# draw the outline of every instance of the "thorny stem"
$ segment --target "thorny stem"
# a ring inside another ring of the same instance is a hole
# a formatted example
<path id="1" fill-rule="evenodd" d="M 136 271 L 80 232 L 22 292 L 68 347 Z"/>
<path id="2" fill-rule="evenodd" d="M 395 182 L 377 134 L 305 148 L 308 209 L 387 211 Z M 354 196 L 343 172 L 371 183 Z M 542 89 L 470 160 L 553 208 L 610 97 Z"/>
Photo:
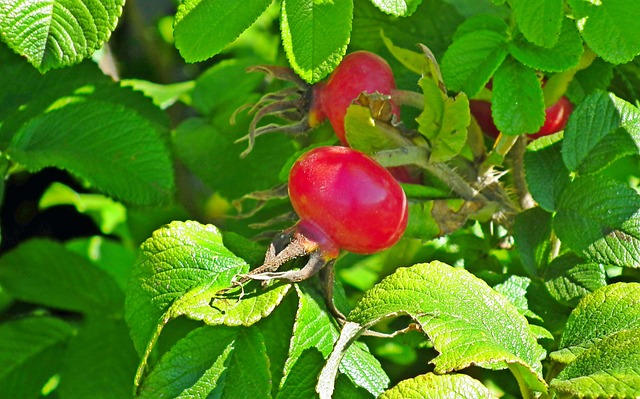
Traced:
<path id="1" fill-rule="evenodd" d="M 520 204 L 520 206 L 523 210 L 531 208 L 535 206 L 535 202 L 532 197 L 527 187 L 524 168 L 524 155 L 526 148 L 527 141 L 526 137 L 520 136 L 520 139 L 516 143 L 511 153 L 512 157 L 512 169 L 514 180 L 514 184 Z"/>
<path id="2" fill-rule="evenodd" d="M 478 182 L 483 188 L 493 189 L 486 192 L 487 195 L 468 182 L 446 163 L 438 162 L 433 163 L 428 161 L 430 153 L 429 149 L 424 147 L 412 146 L 397 149 L 380 151 L 373 155 L 374 159 L 385 167 L 390 167 L 411 164 L 416 165 L 423 168 L 441 180 L 447 183 L 452 190 L 462 198 L 468 201 L 476 201 L 486 205 L 490 203 L 498 203 L 502 212 L 498 217 L 508 224 L 511 224 L 511 215 L 517 214 L 517 208 L 510 200 L 508 196 L 501 191 L 493 182 L 497 180 L 495 177 L 482 175 Z"/>
<path id="3" fill-rule="evenodd" d="M 496 166 L 502 166 L 504 159 L 518 139 L 519 136 L 512 136 L 501 134 L 496 141 L 494 147 L 490 153 L 485 161 L 481 164 L 480 169 L 480 175 L 483 175 L 489 171 Z"/>

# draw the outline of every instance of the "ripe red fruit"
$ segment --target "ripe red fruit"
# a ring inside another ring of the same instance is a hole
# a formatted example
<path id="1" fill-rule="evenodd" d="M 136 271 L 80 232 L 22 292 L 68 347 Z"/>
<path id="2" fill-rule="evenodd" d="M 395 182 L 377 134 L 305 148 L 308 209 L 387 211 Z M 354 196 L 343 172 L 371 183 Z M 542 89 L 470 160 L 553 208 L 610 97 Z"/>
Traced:
<path id="1" fill-rule="evenodd" d="M 563 96 L 553 105 L 545 110 L 545 122 L 538 132 L 526 135 L 531 140 L 556 133 L 564 129 L 566 125 L 573 108 L 572 104 L 567 98 Z M 483 132 L 490 137 L 497 138 L 499 134 L 499 130 L 494 124 L 491 111 L 491 102 L 480 100 L 470 100 L 470 110 Z"/>
<path id="2" fill-rule="evenodd" d="M 368 51 L 356 51 L 345 56 L 340 64 L 332 73 L 326 81 L 314 85 L 309 118 L 309 125 L 314 126 L 328 118 L 337 136 L 341 141 L 343 145 L 348 145 L 345 132 L 344 119 L 348 108 L 358 97 L 363 92 L 370 94 L 377 93 L 389 95 L 396 89 L 395 80 L 391 69 L 386 61 L 381 57 Z M 392 103 L 392 112 L 399 117 L 399 107 Z"/>
<path id="3" fill-rule="evenodd" d="M 318 147 L 304 154 L 294 163 L 289 176 L 289 192 L 292 205 L 301 219 L 297 226 L 297 230 L 308 239 L 318 243 L 322 252 L 328 257 L 337 257 L 339 249 L 361 254 L 371 254 L 387 249 L 396 243 L 405 231 L 408 216 L 406 196 L 397 182 L 386 169 L 361 152 L 345 147 Z"/>

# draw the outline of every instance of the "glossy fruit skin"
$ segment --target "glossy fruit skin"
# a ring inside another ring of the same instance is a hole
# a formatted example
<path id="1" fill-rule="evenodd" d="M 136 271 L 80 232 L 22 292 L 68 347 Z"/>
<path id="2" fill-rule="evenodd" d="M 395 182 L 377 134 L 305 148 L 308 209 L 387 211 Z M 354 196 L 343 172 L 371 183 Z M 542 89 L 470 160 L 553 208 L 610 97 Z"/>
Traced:
<path id="1" fill-rule="evenodd" d="M 356 51 L 345 56 L 342 61 L 325 82 L 319 83 L 313 86 L 312 102 L 310 113 L 310 124 L 313 126 L 328 118 L 336 134 L 343 145 L 348 145 L 344 124 L 344 120 L 348 107 L 363 92 L 390 95 L 396 89 L 396 85 L 392 70 L 383 58 L 373 53 L 365 51 Z M 394 115 L 399 116 L 399 107 L 392 103 Z"/>
<path id="2" fill-rule="evenodd" d="M 329 258 L 336 257 L 340 249 L 360 254 L 372 254 L 391 247 L 400 239 L 406 228 L 408 219 L 407 200 L 402 188 L 386 169 L 363 153 L 347 147 L 331 146 L 312 149 L 301 156 L 293 165 L 289 177 L 289 194 L 292 205 L 301 219 L 296 229 L 306 237 L 319 243 L 321 249 Z"/>
<path id="3" fill-rule="evenodd" d="M 531 140 L 556 133 L 564 129 L 570 115 L 573 110 L 573 106 L 566 96 L 562 96 L 555 104 L 545 110 L 545 122 L 538 132 L 526 135 Z M 478 123 L 483 132 L 488 136 L 494 138 L 498 138 L 499 131 L 494 122 L 491 111 L 491 102 L 480 100 L 470 100 L 470 109 L 472 114 Z"/>

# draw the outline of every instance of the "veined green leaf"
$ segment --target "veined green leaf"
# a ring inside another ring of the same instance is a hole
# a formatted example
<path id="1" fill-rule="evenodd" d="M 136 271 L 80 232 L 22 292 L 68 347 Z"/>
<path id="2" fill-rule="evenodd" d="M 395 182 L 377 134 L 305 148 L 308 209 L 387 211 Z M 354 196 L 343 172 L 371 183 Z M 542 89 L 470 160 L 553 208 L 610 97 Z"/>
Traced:
<path id="1" fill-rule="evenodd" d="M 496 71 L 493 82 L 492 107 L 493 118 L 498 129 L 503 133 L 509 135 L 518 135 L 524 133 L 536 133 L 543 124 L 545 119 L 543 92 L 534 70 L 525 66 L 510 57 Z"/>
<path id="2" fill-rule="evenodd" d="M 309 83 L 315 83 L 330 73 L 340 62 L 345 53 L 350 37 L 353 14 L 353 0 L 283 0 L 281 20 L 281 28 L 283 44 L 288 59 L 294 71 Z"/>
<path id="3" fill-rule="evenodd" d="M 549 212 L 555 211 L 561 196 L 566 187 L 570 182 L 570 173 L 562 161 L 562 136 L 558 134 L 539 138 L 529 144 L 524 156 L 525 174 L 527 185 L 535 201 L 545 210 Z"/>
<path id="4" fill-rule="evenodd" d="M 100 1 L 88 0 L 3 0 L 0 3 L 0 30 L 2 39 L 19 54 L 23 55 L 37 68 L 42 72 L 58 67 L 74 64 L 89 56 L 106 42 L 115 28 L 122 11 L 124 0 L 106 0 Z"/>
<path id="5" fill-rule="evenodd" d="M 450 90 L 465 92 L 468 98 L 474 98 L 487 83 L 506 58 L 507 54 L 507 37 L 494 31 L 486 30 L 479 30 L 461 37 L 448 48 L 442 59 L 441 65 L 444 82 Z"/>
<path id="6" fill-rule="evenodd" d="M 181 340 L 168 352 L 164 355 L 145 381 L 140 390 L 139 398 L 150 398 L 167 397 L 184 399 L 198 397 L 204 398 L 211 397 L 235 399 L 270 397 L 271 379 L 264 339 L 256 328 L 232 328 L 220 326 L 206 326 L 194 330 Z"/>
<path id="7" fill-rule="evenodd" d="M 640 327 L 630 330 L 620 331 L 604 338 L 583 352 L 558 375 L 551 383 L 552 388 L 562 394 L 568 394 L 575 397 L 590 398 L 628 398 L 640 396 Z"/>
<path id="8" fill-rule="evenodd" d="M 84 179 L 100 190 L 121 200 L 135 204 L 150 205 L 168 201 L 174 188 L 173 168 L 168 151 L 154 125 L 129 108 L 101 101 L 78 101 L 47 112 L 27 122 L 15 135 L 7 151 L 11 158 L 33 172 L 52 166 L 67 170 Z"/>
<path id="9" fill-rule="evenodd" d="M 467 97 L 463 92 L 454 98 L 450 98 L 438 88 L 437 77 L 423 77 L 419 83 L 424 92 L 425 105 L 423 111 L 417 119 L 419 126 L 419 132 L 428 138 L 432 145 L 432 151 L 429 158 L 429 162 L 445 162 L 458 155 L 466 143 L 467 129 L 470 123 L 470 117 L 469 102 Z"/>
<path id="10" fill-rule="evenodd" d="M 564 71 L 577 65 L 583 53 L 583 43 L 572 21 L 565 17 L 562 27 L 562 30 L 556 44 L 548 48 L 538 46 L 529 42 L 521 35 L 517 35 L 509 44 L 509 51 L 512 56 L 524 64 L 534 69 L 552 72 L 559 72 Z M 528 4 L 537 4 L 537 2 L 525 1 Z"/>
<path id="11" fill-rule="evenodd" d="M 618 332 L 640 329 L 640 283 L 617 283 L 599 289 L 583 298 L 571 314 L 560 341 L 559 350 L 550 354 L 553 360 L 564 363 L 571 363 L 584 352 L 603 339 Z"/>
<path id="12" fill-rule="evenodd" d="M 553 224 L 556 232 L 561 241 L 579 255 L 593 262 L 636 268 L 640 267 L 640 195 L 632 188 L 623 183 L 597 175 L 576 179 L 566 188 L 559 202 Z"/>
<path id="13" fill-rule="evenodd" d="M 99 399 L 125 398 L 132 394 L 133 380 L 137 364 L 138 358 L 130 338 L 127 327 L 122 318 L 116 319 L 107 319 L 103 317 L 89 317 L 75 337 L 69 343 L 64 356 L 65 360 L 64 367 L 60 370 L 61 381 L 58 389 L 62 397 L 89 397 Z"/>
<path id="14" fill-rule="evenodd" d="M 562 152 L 564 162 L 569 170 L 584 174 L 596 173 L 616 160 L 628 155 L 640 153 L 640 109 L 610 93 L 597 91 L 590 95 L 574 110 L 566 126 L 564 135 L 565 139 Z"/>
<path id="15" fill-rule="evenodd" d="M 382 11 L 388 14 L 399 17 L 405 17 L 413 14 L 417 8 L 422 2 L 422 0 L 371 0 L 376 7 L 377 7 Z"/>
<path id="16" fill-rule="evenodd" d="M 10 321 L 6 321 L 0 324 L 0 392 L 7 397 L 18 398 L 39 398 L 41 388 L 48 379 L 59 370 L 65 345 L 73 335 L 73 328 L 65 322 L 59 319 L 51 317 L 29 317 Z"/>
<path id="17" fill-rule="evenodd" d="M 519 251 L 521 260 L 524 267 L 530 276 L 537 277 L 548 263 L 549 259 L 552 215 L 539 207 L 535 207 L 521 212 L 517 215 L 513 230 L 513 235 L 515 243 Z"/>
<path id="18" fill-rule="evenodd" d="M 0 284 L 15 297 L 24 301 L 54 308 L 91 314 L 96 313 L 114 315 L 121 311 L 124 298 L 122 292 L 112 278 L 85 258 L 66 249 L 62 244 L 44 239 L 33 239 L 23 243 L 0 258 Z"/>
<path id="19" fill-rule="evenodd" d="M 463 36 L 477 31 L 492 31 L 501 35 L 502 36 L 507 37 L 509 33 L 509 27 L 505 21 L 497 16 L 485 14 L 478 14 L 470 17 L 458 26 L 454 35 L 454 41 L 457 40 Z"/>
<path id="20" fill-rule="evenodd" d="M 382 319 L 399 314 L 408 314 L 418 322 L 433 342 L 440 355 L 434 359 L 435 371 L 440 373 L 465 368 L 472 364 L 491 369 L 505 368 L 509 364 L 521 374 L 534 389 L 544 390 L 546 385 L 542 382 L 540 361 L 546 353 L 537 343 L 526 320 L 506 298 L 493 290 L 482 281 L 463 269 L 456 269 L 438 261 L 399 269 L 372 289 L 368 291 L 348 317 L 351 322 L 359 324 L 362 329 L 368 328 Z"/>
<path id="21" fill-rule="evenodd" d="M 171 316 L 168 312 L 174 302 L 188 294 L 208 289 L 221 289 L 229 287 L 234 275 L 248 271 L 248 265 L 225 248 L 222 242 L 222 238 L 217 228 L 212 225 L 202 225 L 196 222 L 174 222 L 154 232 L 152 236 L 142 244 L 140 256 L 132 272 L 125 304 L 126 319 L 131 329 L 131 335 L 137 350 L 142 355 L 153 336 L 159 334 L 158 330 Z"/>
<path id="22" fill-rule="evenodd" d="M 490 399 L 497 398 L 493 393 L 480 382 L 467 375 L 461 374 L 452 374 L 440 375 L 430 373 L 404 380 L 394 387 L 381 395 L 378 399 L 419 399 L 440 398 L 463 399 Z"/>
<path id="23" fill-rule="evenodd" d="M 536 45 L 549 48 L 556 45 L 561 30 L 563 15 L 563 0 L 540 0 L 536 1 L 522 0 L 514 0 L 512 5 L 518 27 L 527 39 Z"/>
<path id="24" fill-rule="evenodd" d="M 636 39 L 640 33 L 640 26 L 636 23 L 640 10 L 640 3 L 635 1 L 619 0 L 596 1 L 584 0 L 569 0 L 568 3 L 573 11 L 577 26 L 589 47 L 605 60 L 614 64 L 622 64 L 629 61 L 640 53 L 640 42 Z"/>
<path id="25" fill-rule="evenodd" d="M 568 254 L 557 258 L 549 265 L 547 273 L 545 275 L 545 285 L 551 296 L 559 302 L 568 306 L 575 307 L 580 300 L 588 294 L 607 285 L 605 268 L 602 264 L 596 263 L 586 263 L 572 254 Z"/>
<path id="26" fill-rule="evenodd" d="M 253 23 L 269 6 L 272 0 L 248 0 L 240 2 L 233 0 L 186 0 L 181 3 L 176 14 L 174 25 L 174 34 L 177 47 L 184 59 L 188 62 L 196 62 L 203 61 L 219 53 Z"/>
<path id="27" fill-rule="evenodd" d="M 330 353 L 339 333 L 324 303 L 324 299 L 321 294 L 307 284 L 296 286 L 299 298 L 299 306 L 291 342 L 288 359 L 285 365 L 285 384 L 287 384 L 286 379 L 293 366 L 304 352 L 310 348 L 317 348 L 325 359 Z M 378 362 L 368 351 L 365 345 L 359 343 L 349 348 L 339 365 L 340 371 L 348 376 L 355 385 L 363 388 L 377 396 L 388 386 L 389 380 Z"/>

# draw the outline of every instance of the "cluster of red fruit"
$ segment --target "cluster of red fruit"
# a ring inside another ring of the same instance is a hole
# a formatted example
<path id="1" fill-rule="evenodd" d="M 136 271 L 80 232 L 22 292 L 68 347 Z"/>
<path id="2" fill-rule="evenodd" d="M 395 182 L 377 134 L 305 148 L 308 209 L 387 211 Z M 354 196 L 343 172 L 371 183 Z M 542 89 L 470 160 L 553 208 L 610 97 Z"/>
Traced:
<path id="1" fill-rule="evenodd" d="M 394 176 L 386 169 L 365 154 L 350 148 L 346 135 L 344 119 L 348 108 L 362 93 L 392 95 L 396 85 L 392 71 L 384 59 L 369 52 L 359 51 L 347 55 L 326 81 L 315 84 L 308 89 L 311 94 L 309 104 L 307 125 L 312 127 L 328 119 L 343 146 L 322 147 L 313 149 L 302 155 L 292 166 L 289 177 L 289 192 L 291 203 L 301 220 L 285 235 L 292 238 L 288 246 L 296 246 L 302 250 L 291 251 L 281 250 L 284 258 L 274 262 L 275 268 L 288 259 L 305 254 L 312 255 L 306 267 L 297 272 L 273 272 L 274 267 L 263 267 L 260 272 L 246 277 L 263 280 L 276 278 L 292 281 L 299 281 L 306 278 L 337 257 L 341 249 L 360 254 L 372 254 L 393 246 L 401 237 L 406 229 L 408 216 L 406 196 Z M 532 138 L 548 135 L 563 129 L 572 108 L 568 100 L 563 96 L 558 103 L 548 109 L 545 125 Z M 471 111 L 480 126 L 488 136 L 497 137 L 499 133 L 492 119 L 490 102 L 471 100 Z M 392 113 L 399 118 L 400 109 L 391 101 Z M 278 255 L 272 252 L 271 258 Z"/>

